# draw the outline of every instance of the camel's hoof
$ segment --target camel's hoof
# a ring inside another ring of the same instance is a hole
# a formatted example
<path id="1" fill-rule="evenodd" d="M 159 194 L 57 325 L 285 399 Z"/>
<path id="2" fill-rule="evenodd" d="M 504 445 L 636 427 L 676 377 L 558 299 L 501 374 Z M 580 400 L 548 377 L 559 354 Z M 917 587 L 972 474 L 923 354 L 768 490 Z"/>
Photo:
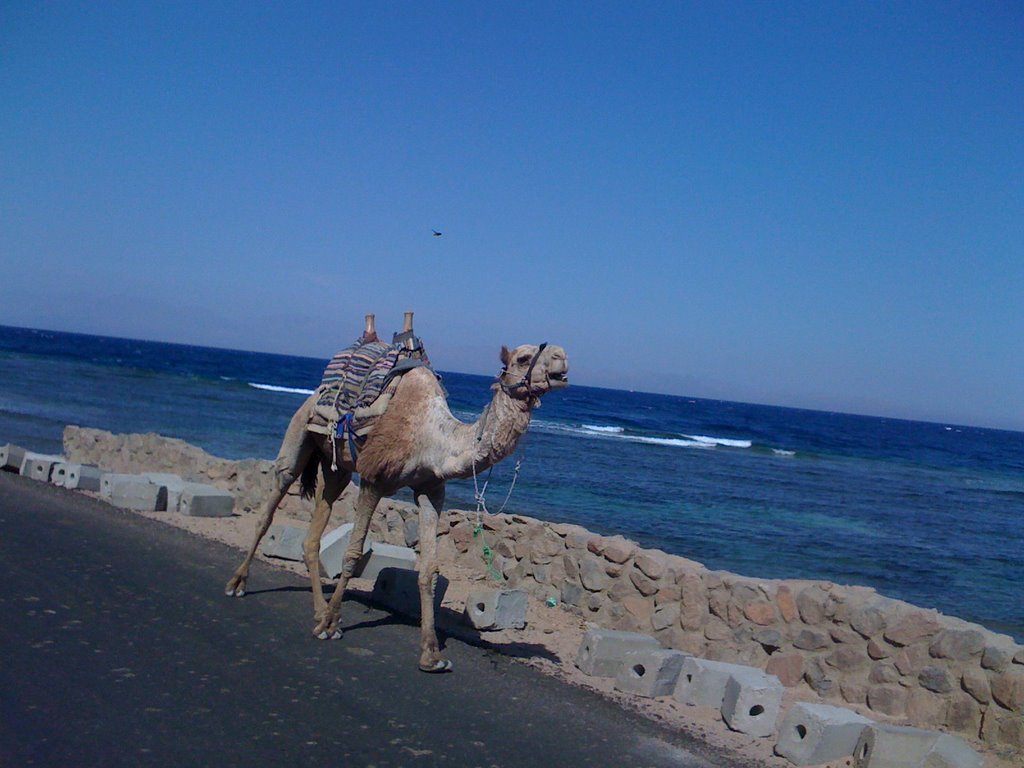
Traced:
<path id="1" fill-rule="evenodd" d="M 240 584 L 239 585 L 229 584 L 225 590 L 225 595 L 229 597 L 243 597 L 245 594 L 245 586 Z"/>
<path id="2" fill-rule="evenodd" d="M 452 661 L 445 659 L 444 660 L 440 660 L 429 666 L 420 666 L 419 669 L 424 672 L 431 673 L 445 673 L 451 671 L 452 667 Z"/>
<path id="3" fill-rule="evenodd" d="M 324 640 L 334 640 L 342 638 L 343 632 L 337 622 L 324 618 L 319 621 L 313 628 L 313 634 L 317 639 Z"/>

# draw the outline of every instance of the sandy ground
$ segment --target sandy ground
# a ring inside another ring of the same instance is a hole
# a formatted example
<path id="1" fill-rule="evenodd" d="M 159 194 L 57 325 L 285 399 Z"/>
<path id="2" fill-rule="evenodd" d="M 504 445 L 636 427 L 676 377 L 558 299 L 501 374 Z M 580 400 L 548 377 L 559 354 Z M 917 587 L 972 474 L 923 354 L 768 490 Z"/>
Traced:
<path id="1" fill-rule="evenodd" d="M 649 699 L 621 693 L 614 689 L 613 680 L 586 676 L 575 667 L 574 660 L 584 634 L 593 625 L 559 607 L 549 607 L 531 596 L 525 629 L 491 631 L 482 634 L 489 647 L 567 683 L 592 690 L 667 727 L 685 732 L 715 747 L 724 749 L 748 761 L 752 768 L 792 766 L 789 761 L 773 754 L 775 738 L 755 738 L 728 730 L 716 709 L 682 705 L 667 697 Z M 164 512 L 138 512 L 144 516 L 223 543 L 243 551 L 250 545 L 255 527 L 255 515 L 238 515 L 228 518 L 199 518 Z M 442 572 L 450 582 L 442 605 L 461 616 L 469 591 L 490 586 L 485 577 L 451 563 L 442 563 Z M 441 619 L 437 626 L 450 636 L 471 639 L 479 644 L 475 630 Z M 305 564 L 266 557 L 258 553 L 257 558 L 268 564 L 306 577 Z M 798 700 L 817 701 L 812 692 L 788 688 L 780 717 Z M 350 583 L 350 590 L 369 596 L 374 585 L 371 581 L 355 578 Z M 1012 768 L 1017 764 L 985 753 L 985 768 Z M 823 764 L 828 768 L 845 768 L 853 765 L 853 758 Z M 274 521 L 304 528 L 306 524 L 280 515 Z M 523 648 L 544 648 L 541 655 Z M 979 743 L 971 743 L 976 750 L 983 751 Z M 249 584 L 257 590 L 265 585 Z M 225 583 L 232 574 L 224 573 Z M 876 721 L 877 716 L 862 712 Z"/>

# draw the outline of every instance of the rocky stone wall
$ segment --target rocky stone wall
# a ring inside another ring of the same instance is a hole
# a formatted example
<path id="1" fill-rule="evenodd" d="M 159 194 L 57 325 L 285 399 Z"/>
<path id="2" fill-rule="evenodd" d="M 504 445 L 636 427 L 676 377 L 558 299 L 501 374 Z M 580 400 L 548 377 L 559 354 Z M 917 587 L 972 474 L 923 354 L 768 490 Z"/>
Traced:
<path id="1" fill-rule="evenodd" d="M 983 627 L 879 595 L 873 589 L 814 581 L 756 579 L 704 568 L 701 564 L 657 550 L 644 549 L 620 536 L 604 537 L 577 526 L 553 524 L 518 516 L 483 516 L 479 532 L 473 514 L 447 514 L 438 548 L 443 557 L 476 568 L 545 599 L 551 597 L 602 627 L 651 633 L 665 646 L 708 658 L 758 666 L 779 677 L 786 686 L 807 686 L 828 702 L 857 705 L 880 717 L 960 733 L 996 746 L 1024 749 L 1024 647 Z M 484 544 L 494 553 L 490 569 L 484 563 Z"/>
<path id="2" fill-rule="evenodd" d="M 478 515 L 450 510 L 439 523 L 438 557 L 474 568 L 496 582 L 526 589 L 542 600 L 551 598 L 599 626 L 651 633 L 665 646 L 708 658 L 758 666 L 779 677 L 786 686 L 807 686 L 828 702 L 858 706 L 876 717 L 956 732 L 999 748 L 1024 752 L 1024 649 L 1010 638 L 969 623 L 877 594 L 873 589 L 814 581 L 756 579 L 704 568 L 700 563 L 642 547 L 620 536 L 603 537 L 576 525 L 554 524 L 516 515 Z M 171 471 L 207 481 L 236 492 L 238 511 L 254 510 L 269 491 L 271 462 L 220 460 L 182 442 L 153 435 L 116 435 L 68 427 L 64 447 L 72 461 L 93 463 L 115 471 Z M 419 537 L 416 511 L 413 505 L 388 500 L 374 518 L 371 536 L 389 543 L 415 546 Z M 350 497 L 335 513 L 340 520 L 351 516 Z M 285 513 L 303 512 L 297 498 L 289 497 Z"/>

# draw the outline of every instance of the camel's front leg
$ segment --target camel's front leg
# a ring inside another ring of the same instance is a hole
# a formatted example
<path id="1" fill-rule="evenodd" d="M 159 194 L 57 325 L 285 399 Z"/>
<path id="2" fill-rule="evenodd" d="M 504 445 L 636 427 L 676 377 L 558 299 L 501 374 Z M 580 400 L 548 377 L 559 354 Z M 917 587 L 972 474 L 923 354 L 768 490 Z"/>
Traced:
<path id="1" fill-rule="evenodd" d="M 322 616 L 318 614 L 318 622 L 313 631 L 321 639 L 338 639 L 343 635 L 340 626 L 340 608 L 348 582 L 352 576 L 356 565 L 362 554 L 373 513 L 382 496 L 381 492 L 370 482 L 362 480 L 360 484 L 360 492 L 356 503 L 355 518 L 348 548 L 344 556 L 342 570 L 329 604 L 325 609 Z"/>
<path id="2" fill-rule="evenodd" d="M 418 667 L 425 672 L 448 672 L 452 666 L 451 661 L 441 657 L 435 626 L 434 600 L 438 569 L 436 558 L 436 544 L 438 521 L 443 509 L 445 494 L 445 487 L 443 483 L 425 491 L 415 490 L 415 497 L 419 512 L 419 545 L 418 582 L 421 606 L 421 653 Z"/>
<path id="3" fill-rule="evenodd" d="M 340 495 L 351 478 L 351 472 L 342 469 L 332 470 L 325 463 L 325 459 L 321 457 L 314 509 L 311 521 L 304 544 L 304 557 L 311 581 L 314 609 L 314 617 L 317 623 L 313 630 L 314 635 L 322 639 L 341 636 L 339 631 L 335 636 L 334 622 L 331 621 L 327 603 L 323 593 L 319 552 L 322 536 L 330 517 L 333 503 Z"/>

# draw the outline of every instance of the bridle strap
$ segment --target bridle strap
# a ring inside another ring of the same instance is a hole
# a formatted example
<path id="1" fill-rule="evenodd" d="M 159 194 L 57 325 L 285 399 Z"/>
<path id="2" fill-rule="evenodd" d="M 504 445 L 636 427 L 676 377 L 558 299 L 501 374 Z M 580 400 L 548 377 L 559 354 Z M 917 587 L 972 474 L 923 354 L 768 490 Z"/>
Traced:
<path id="1" fill-rule="evenodd" d="M 527 388 L 528 394 L 533 394 L 530 390 L 532 375 L 535 366 L 544 350 L 548 345 L 548 341 L 540 344 L 538 350 L 531 361 L 526 373 L 520 381 L 511 385 L 505 384 L 501 379 L 504 374 L 507 373 L 507 365 L 498 376 L 498 381 L 503 390 L 512 397 L 515 391 L 523 388 Z"/>

